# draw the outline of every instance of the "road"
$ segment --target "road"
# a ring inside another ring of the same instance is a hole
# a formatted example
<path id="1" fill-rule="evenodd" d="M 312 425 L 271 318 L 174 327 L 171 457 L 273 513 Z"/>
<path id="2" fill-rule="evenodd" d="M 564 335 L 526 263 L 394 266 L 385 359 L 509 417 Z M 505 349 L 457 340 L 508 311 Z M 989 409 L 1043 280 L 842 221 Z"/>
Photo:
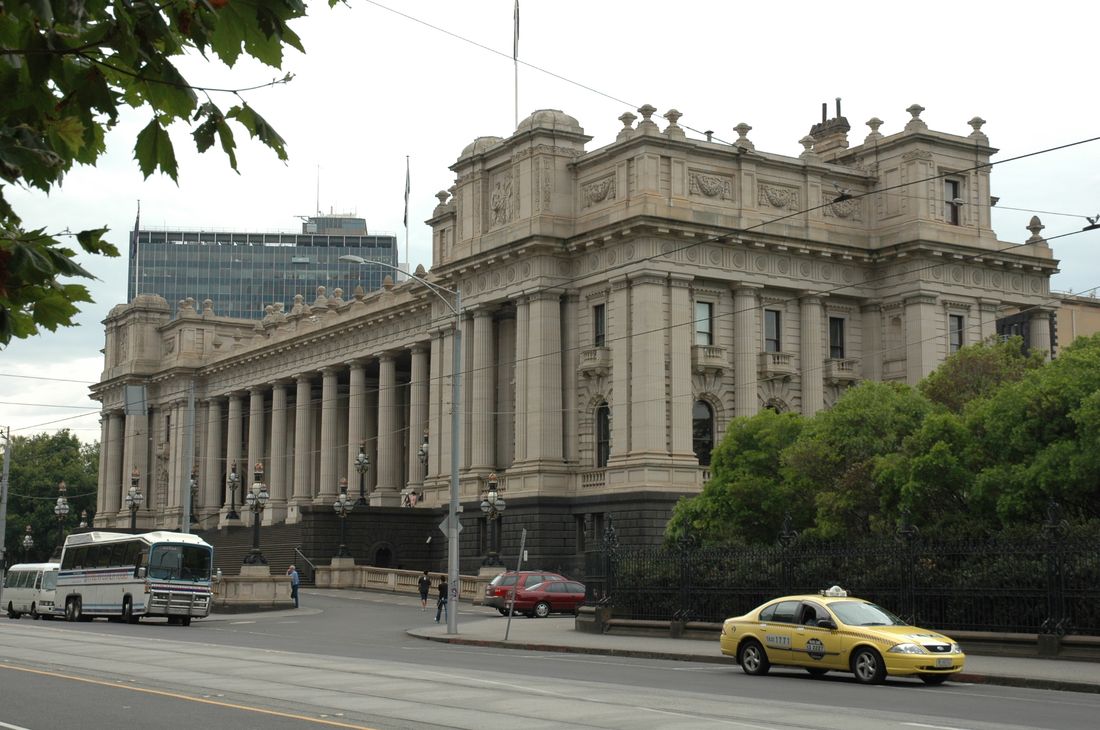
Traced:
<path id="1" fill-rule="evenodd" d="M 767 677 L 747 677 L 735 666 L 445 645 L 408 636 L 404 629 L 434 620 L 433 612 L 422 613 L 416 598 L 376 593 L 304 590 L 301 610 L 199 621 L 186 628 L 150 621 L 135 626 L 107 622 L 71 623 L 0 619 L 0 728 L 112 728 L 124 726 L 251 728 L 474 728 L 478 730 L 562 728 L 748 728 L 760 730 L 849 729 L 1009 730 L 1013 728 L 1093 729 L 1100 714 L 1100 696 L 952 683 L 938 688 L 902 679 L 867 688 L 842 675 L 815 680 L 802 672 L 777 670 Z M 474 620 L 500 621 L 502 635 L 506 619 L 487 609 L 463 605 L 459 625 Z"/>

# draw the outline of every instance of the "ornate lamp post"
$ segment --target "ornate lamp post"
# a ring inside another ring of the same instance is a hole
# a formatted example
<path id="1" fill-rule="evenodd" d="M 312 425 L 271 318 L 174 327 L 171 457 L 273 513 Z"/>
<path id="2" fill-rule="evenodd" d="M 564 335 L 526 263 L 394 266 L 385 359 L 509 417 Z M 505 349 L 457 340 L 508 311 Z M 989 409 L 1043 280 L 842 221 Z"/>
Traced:
<path id="1" fill-rule="evenodd" d="M 132 472 L 131 477 L 131 485 L 125 497 L 125 504 L 130 513 L 130 530 L 136 530 L 136 516 L 138 511 L 143 503 L 144 497 L 138 486 L 140 479 L 139 470 L 135 467 Z"/>
<path id="2" fill-rule="evenodd" d="M 34 546 L 34 541 L 31 527 L 28 523 L 25 530 L 25 534 L 22 540 L 22 545 L 24 552 L 24 562 L 30 562 L 29 555 Z"/>
<path id="3" fill-rule="evenodd" d="M 359 475 L 359 497 L 356 504 L 366 506 L 368 502 L 365 495 L 365 476 L 370 464 L 369 456 L 365 452 L 365 444 L 361 444 L 357 455 L 354 462 L 356 470 Z"/>
<path id="4" fill-rule="evenodd" d="M 503 512 L 506 508 L 506 504 L 498 489 L 498 477 L 494 472 L 487 477 L 488 489 L 485 497 L 481 503 L 480 508 L 486 515 L 491 537 L 488 555 L 482 564 L 489 565 L 500 565 L 499 553 L 500 523 Z"/>
<path id="5" fill-rule="evenodd" d="M 58 490 L 59 494 L 54 508 L 54 512 L 58 522 L 58 529 L 59 533 L 58 542 L 58 554 L 60 555 L 64 540 L 64 520 L 70 510 L 66 497 L 66 485 L 63 479 L 58 485 Z"/>
<path id="6" fill-rule="evenodd" d="M 190 505 L 189 512 L 189 522 L 192 524 L 197 524 L 198 520 L 195 513 L 195 495 L 197 491 L 198 484 L 197 471 L 197 464 L 191 469 L 189 484 L 189 501 Z"/>
<path id="7" fill-rule="evenodd" d="M 226 515 L 226 520 L 240 520 L 239 514 L 236 512 L 235 497 L 235 493 L 240 484 L 240 478 L 237 472 L 237 466 L 235 461 L 231 466 L 231 470 L 227 477 L 227 487 L 230 491 L 231 497 L 231 505 L 230 510 Z"/>
<path id="8" fill-rule="evenodd" d="M 340 519 L 340 544 L 337 557 L 349 557 L 350 554 L 346 546 L 346 519 L 348 514 L 354 509 L 355 502 L 347 496 L 347 482 L 346 478 L 341 478 L 340 483 L 340 492 L 336 500 L 333 504 L 333 508 L 335 512 Z"/>
<path id="9" fill-rule="evenodd" d="M 255 565 L 267 565 L 267 562 L 260 549 L 260 525 L 263 511 L 269 499 L 269 494 L 266 486 L 263 482 L 264 468 L 262 462 L 257 462 L 254 467 L 254 481 L 250 489 L 245 495 L 245 501 L 253 517 L 253 543 L 251 551 L 244 559 L 244 564 Z"/>
<path id="10" fill-rule="evenodd" d="M 88 526 L 88 514 L 87 510 L 81 510 L 81 521 L 79 525 L 79 529 L 86 529 Z"/>
<path id="11" fill-rule="evenodd" d="M 429 443 L 427 430 L 424 431 L 422 442 L 418 449 L 418 458 L 420 462 L 425 468 L 425 477 L 428 464 L 429 452 Z"/>

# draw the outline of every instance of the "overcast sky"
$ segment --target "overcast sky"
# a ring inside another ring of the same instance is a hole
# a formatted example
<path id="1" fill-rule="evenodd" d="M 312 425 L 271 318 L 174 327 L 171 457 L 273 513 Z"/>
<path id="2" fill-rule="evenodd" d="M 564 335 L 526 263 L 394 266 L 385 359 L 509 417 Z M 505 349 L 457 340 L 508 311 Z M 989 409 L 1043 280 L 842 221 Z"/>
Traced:
<path id="1" fill-rule="evenodd" d="M 1100 135 L 1095 69 L 1098 6 L 1076 2 L 949 2 L 741 3 L 695 0 L 650 3 L 580 0 L 523 0 L 521 18 L 519 105 L 520 120 L 538 108 L 561 109 L 579 120 L 595 149 L 614 140 L 622 113 L 645 104 L 682 111 L 680 124 L 732 142 L 738 122 L 753 125 L 749 136 L 758 150 L 795 156 L 803 149 L 798 141 L 820 117 L 820 104 L 841 96 L 853 146 L 869 132 L 863 122 L 877 115 L 885 135 L 901 131 L 913 102 L 927 107 L 922 117 L 933 130 L 968 135 L 967 119 L 979 115 L 999 160 Z M 127 113 L 108 138 L 109 152 L 96 168 L 76 168 L 50 197 L 5 189 L 28 228 L 47 227 L 51 232 L 109 226 L 111 239 L 124 253 L 140 199 L 143 226 L 297 231 L 300 216 L 330 210 L 366 217 L 371 232 L 395 232 L 404 258 L 403 201 L 406 155 L 411 167 L 409 258 L 430 268 L 430 216 L 437 192 L 454 184 L 450 166 L 476 136 L 508 136 L 514 129 L 512 42 L 514 0 L 356 0 L 335 9 L 313 0 L 308 18 L 296 24 L 307 53 L 288 52 L 284 65 L 295 80 L 245 96 L 286 140 L 290 161 L 285 164 L 237 128 L 239 176 L 216 149 L 199 156 L 182 125 L 172 131 L 181 175 L 178 186 L 162 175 L 143 180 L 132 158 L 133 138 L 151 117 L 148 109 Z M 0 353 L 0 424 L 20 436 L 67 427 L 87 442 L 99 439 L 97 408 L 86 393 L 102 372 L 103 318 L 126 295 L 126 255 L 118 259 L 84 257 L 81 262 L 100 279 L 91 286 L 96 303 L 85 307 L 78 326 L 14 343 Z M 993 167 L 992 194 L 1001 198 L 992 221 L 1001 241 L 1023 242 L 1030 215 L 1039 214 L 1049 236 L 1080 230 L 1100 209 L 1100 141 Z M 1051 243 L 1061 267 L 1052 288 L 1079 292 L 1100 286 L 1100 230 Z M 283 73 L 251 62 L 226 69 L 194 59 L 180 65 L 194 85 L 240 89 L 273 79 Z M 233 98 L 214 95 L 224 110 Z"/>

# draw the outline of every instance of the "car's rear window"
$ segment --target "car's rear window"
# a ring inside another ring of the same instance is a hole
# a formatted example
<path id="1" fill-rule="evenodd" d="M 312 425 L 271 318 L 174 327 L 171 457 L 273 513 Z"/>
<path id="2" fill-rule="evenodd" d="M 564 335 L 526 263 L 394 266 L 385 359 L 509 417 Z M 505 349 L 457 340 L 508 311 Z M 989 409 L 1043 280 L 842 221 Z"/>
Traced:
<path id="1" fill-rule="evenodd" d="M 501 574 L 492 579 L 491 585 L 496 586 L 510 586 L 515 584 L 516 580 L 516 574 L 508 575 Z"/>

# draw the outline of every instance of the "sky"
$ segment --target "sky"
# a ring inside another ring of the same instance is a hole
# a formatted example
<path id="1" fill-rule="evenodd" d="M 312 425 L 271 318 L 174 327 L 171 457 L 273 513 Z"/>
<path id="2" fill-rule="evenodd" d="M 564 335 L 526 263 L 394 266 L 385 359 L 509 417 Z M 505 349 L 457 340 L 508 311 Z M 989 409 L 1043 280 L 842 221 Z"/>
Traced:
<path id="1" fill-rule="evenodd" d="M 98 413 L 87 391 L 102 373 L 103 319 L 126 295 L 126 242 L 140 203 L 142 226 L 290 232 L 317 210 L 364 216 L 372 233 L 396 233 L 403 259 L 431 268 L 431 230 L 424 223 L 437 203 L 435 193 L 453 185 L 452 165 L 464 146 L 480 135 L 509 136 L 515 128 L 517 104 L 513 52 L 513 0 L 352 0 L 335 8 L 314 0 L 306 18 L 293 24 L 307 52 L 288 51 L 281 71 L 245 60 L 230 69 L 195 56 L 179 63 L 186 79 L 197 86 L 243 89 L 293 72 L 292 83 L 245 93 L 244 97 L 287 141 L 287 163 L 237 128 L 239 175 L 216 148 L 199 156 L 184 125 L 173 128 L 180 183 L 158 174 L 144 180 L 133 159 L 133 138 L 152 116 L 147 108 L 127 111 L 107 139 L 108 152 L 96 167 L 75 168 L 50 195 L 4 188 L 27 228 L 74 231 L 107 226 L 122 258 L 82 257 L 79 261 L 98 278 L 89 286 L 96 303 L 84 306 L 78 325 L 13 343 L 0 352 L 0 427 L 25 436 L 67 428 L 88 443 L 99 439 Z M 748 123 L 756 150 L 796 156 L 823 103 L 841 96 L 853 146 L 867 134 L 866 119 L 879 117 L 884 135 L 902 130 L 913 102 L 927 108 L 921 117 L 934 130 L 966 135 L 976 114 L 1001 160 L 1100 136 L 1100 107 L 1095 90 L 1095 37 L 1100 5 L 1052 0 L 1042 3 L 927 0 L 917 5 L 854 1 L 833 5 L 807 2 L 761 3 L 691 0 L 667 3 L 561 0 L 524 0 L 520 5 L 518 104 L 520 121 L 536 109 L 559 109 L 576 118 L 589 136 L 588 151 L 608 145 L 622 126 L 616 117 L 646 104 L 679 111 L 690 138 L 712 129 L 717 139 L 733 142 L 737 123 Z M 1040 215 L 1046 237 L 1078 231 L 1100 212 L 1100 140 L 993 167 L 994 229 L 1002 242 L 1023 242 L 1031 215 Z M 1080 292 L 1100 287 L 1100 230 L 1051 242 L 1062 271 L 1052 279 L 1053 290 Z M 407 245 L 402 221 L 407 157 L 411 184 Z M 222 109 L 234 104 L 232 96 L 213 94 Z"/>

